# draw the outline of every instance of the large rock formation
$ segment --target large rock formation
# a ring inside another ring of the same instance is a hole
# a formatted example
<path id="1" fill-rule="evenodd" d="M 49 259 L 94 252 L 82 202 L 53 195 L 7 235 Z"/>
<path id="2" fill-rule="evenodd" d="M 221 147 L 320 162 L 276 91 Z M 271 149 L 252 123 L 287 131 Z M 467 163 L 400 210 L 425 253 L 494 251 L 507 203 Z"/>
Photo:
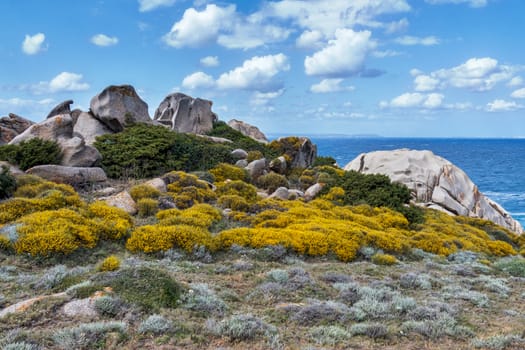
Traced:
<path id="1" fill-rule="evenodd" d="M 47 119 L 48 119 L 57 115 L 64 114 L 70 114 L 71 112 L 70 105 L 73 104 L 73 100 L 67 100 L 62 102 L 53 108 L 50 112 L 46 118 Z"/>
<path id="2" fill-rule="evenodd" d="M 450 214 L 482 218 L 493 222 L 517 233 L 521 234 L 523 230 L 520 224 L 511 217 L 502 207 L 479 192 L 478 188 L 462 170 L 444 158 L 435 155 L 429 151 L 420 151 L 403 149 L 391 151 L 380 151 L 361 154 L 345 166 L 343 170 L 352 170 L 364 173 L 377 173 L 389 176 L 392 181 L 404 184 L 412 191 L 413 197 L 416 201 L 428 207 L 442 210 Z"/>
<path id="3" fill-rule="evenodd" d="M 211 111 L 212 102 L 210 101 L 198 98 L 193 98 L 187 95 L 180 93 L 174 93 L 167 96 L 160 104 L 155 113 L 154 120 L 168 126 L 173 130 L 179 132 L 198 134 L 205 134 L 212 130 L 213 124 L 217 119 L 217 115 Z"/>
<path id="4" fill-rule="evenodd" d="M 83 137 L 86 145 L 92 146 L 95 141 L 96 137 L 109 133 L 113 133 L 107 126 L 97 119 L 89 112 L 80 112 L 74 125 L 74 133 Z"/>
<path id="5" fill-rule="evenodd" d="M 311 166 L 317 156 L 317 146 L 311 142 L 310 138 L 304 137 L 298 137 L 293 136 L 289 137 L 283 137 L 271 142 L 271 147 L 278 149 L 282 152 L 289 163 L 288 166 L 291 168 L 307 168 Z"/>
<path id="6" fill-rule="evenodd" d="M 240 120 L 232 119 L 227 123 L 230 127 L 255 140 L 263 143 L 267 143 L 269 142 L 265 135 L 255 126 L 249 124 Z"/>
<path id="7" fill-rule="evenodd" d="M 31 168 L 26 171 L 26 173 L 38 176 L 53 182 L 68 184 L 78 188 L 79 187 L 89 186 L 106 183 L 107 177 L 103 169 L 96 167 L 71 167 L 55 165 L 40 165 Z"/>
<path id="8" fill-rule="evenodd" d="M 122 85 L 120 86 L 110 86 L 106 88 L 99 94 L 91 99 L 90 108 L 93 115 L 110 129 L 114 132 L 121 132 L 127 125 L 138 122 L 152 122 L 148 112 L 148 106 L 138 95 L 133 87 L 129 85 Z"/>
<path id="9" fill-rule="evenodd" d="M 26 119 L 15 114 L 10 113 L 8 116 L 0 118 L 0 145 L 9 143 L 12 140 L 17 136 L 25 131 L 25 130 L 35 123 L 31 121 Z"/>
<path id="10" fill-rule="evenodd" d="M 100 153 L 94 148 L 85 144 L 84 139 L 80 136 L 74 135 L 73 130 L 73 118 L 68 114 L 55 116 L 40 123 L 32 125 L 21 134 L 12 139 L 10 144 L 18 144 L 23 141 L 38 137 L 45 140 L 56 141 L 60 146 L 63 154 L 61 165 L 65 166 L 82 167 L 88 167 L 93 165 L 102 158 Z"/>

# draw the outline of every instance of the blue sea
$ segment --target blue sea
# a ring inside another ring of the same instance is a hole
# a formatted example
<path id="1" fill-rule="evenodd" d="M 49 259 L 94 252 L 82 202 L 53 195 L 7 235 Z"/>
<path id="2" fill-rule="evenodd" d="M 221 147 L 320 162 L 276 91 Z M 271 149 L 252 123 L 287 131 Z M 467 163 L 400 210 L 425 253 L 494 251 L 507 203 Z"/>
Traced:
<path id="1" fill-rule="evenodd" d="M 525 227 L 525 139 L 434 139 L 412 138 L 370 138 L 348 137 L 311 137 L 312 141 L 318 145 L 318 155 L 331 156 L 337 160 L 338 164 L 342 167 L 362 153 L 379 150 L 391 150 L 405 148 L 423 150 L 430 150 L 436 154 L 447 159 L 464 170 L 483 193 L 501 205 L 517 220 Z"/>

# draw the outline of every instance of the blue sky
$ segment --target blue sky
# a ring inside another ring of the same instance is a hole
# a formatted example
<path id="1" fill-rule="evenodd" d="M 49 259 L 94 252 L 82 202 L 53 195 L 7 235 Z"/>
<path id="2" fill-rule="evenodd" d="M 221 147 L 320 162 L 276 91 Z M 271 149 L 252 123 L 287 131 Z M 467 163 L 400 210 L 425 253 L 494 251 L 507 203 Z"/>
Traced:
<path id="1" fill-rule="evenodd" d="M 385 136 L 462 137 L 525 137 L 525 52 L 523 44 L 525 0 L 314 0 L 234 1 L 134 0 L 76 1 L 4 0 L 0 4 L 0 115 L 15 113 L 37 121 L 42 120 L 54 105 L 66 99 L 74 99 L 74 108 L 88 109 L 90 98 L 110 84 L 132 84 L 149 106 L 151 116 L 165 95 L 176 91 L 212 100 L 214 110 L 221 120 L 241 119 L 258 126 L 267 134 L 373 134 Z"/>

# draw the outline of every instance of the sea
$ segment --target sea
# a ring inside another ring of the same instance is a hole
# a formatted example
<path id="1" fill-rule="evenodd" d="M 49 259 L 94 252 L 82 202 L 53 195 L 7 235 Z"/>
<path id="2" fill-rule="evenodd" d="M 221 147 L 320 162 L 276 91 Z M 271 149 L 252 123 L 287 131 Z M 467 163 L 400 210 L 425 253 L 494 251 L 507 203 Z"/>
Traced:
<path id="1" fill-rule="evenodd" d="M 342 137 L 310 136 L 311 140 L 318 146 L 318 155 L 331 156 L 336 159 L 338 164 L 342 167 L 362 153 L 380 150 L 392 150 L 405 148 L 417 150 L 429 150 L 453 163 L 465 171 L 481 192 L 504 207 L 511 215 L 525 227 L 525 139 L 448 139 L 426 138 L 392 138 L 370 137 Z"/>

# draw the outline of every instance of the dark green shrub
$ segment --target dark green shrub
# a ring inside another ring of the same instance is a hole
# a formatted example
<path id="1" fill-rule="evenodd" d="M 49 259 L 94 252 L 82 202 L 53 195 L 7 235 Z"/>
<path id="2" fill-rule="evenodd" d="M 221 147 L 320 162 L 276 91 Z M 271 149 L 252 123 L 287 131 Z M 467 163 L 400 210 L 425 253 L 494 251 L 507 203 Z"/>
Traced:
<path id="1" fill-rule="evenodd" d="M 289 187 L 288 181 L 285 176 L 273 172 L 260 176 L 257 180 L 257 185 L 266 190 L 270 193 L 273 193 L 277 188 L 282 187 Z"/>
<path id="2" fill-rule="evenodd" d="M 0 200 L 3 199 L 10 197 L 14 192 L 16 189 L 16 180 L 10 172 L 8 167 L 3 165 L 2 166 L 0 172 Z"/>
<path id="3" fill-rule="evenodd" d="M 94 145 L 103 156 L 102 165 L 108 176 L 114 178 L 138 178 L 153 177 L 174 170 L 192 171 L 209 169 L 221 162 L 232 162 L 230 153 L 232 149 L 231 145 L 218 144 L 194 135 L 174 132 L 162 126 L 156 126 L 144 124 L 135 124 L 116 134 L 109 134 L 98 137 Z"/>
<path id="4" fill-rule="evenodd" d="M 312 165 L 313 167 L 320 166 L 334 166 L 335 163 L 336 165 L 336 161 L 333 157 L 327 156 L 317 156 L 314 161 Z"/>
<path id="5" fill-rule="evenodd" d="M 15 145 L 6 145 L 0 146 L 0 160 L 8 161 L 9 163 L 17 165 L 20 169 L 25 170 L 37 165 L 52 164 L 59 164 L 62 158 L 61 147 L 55 142 L 38 138 L 34 138 Z"/>

